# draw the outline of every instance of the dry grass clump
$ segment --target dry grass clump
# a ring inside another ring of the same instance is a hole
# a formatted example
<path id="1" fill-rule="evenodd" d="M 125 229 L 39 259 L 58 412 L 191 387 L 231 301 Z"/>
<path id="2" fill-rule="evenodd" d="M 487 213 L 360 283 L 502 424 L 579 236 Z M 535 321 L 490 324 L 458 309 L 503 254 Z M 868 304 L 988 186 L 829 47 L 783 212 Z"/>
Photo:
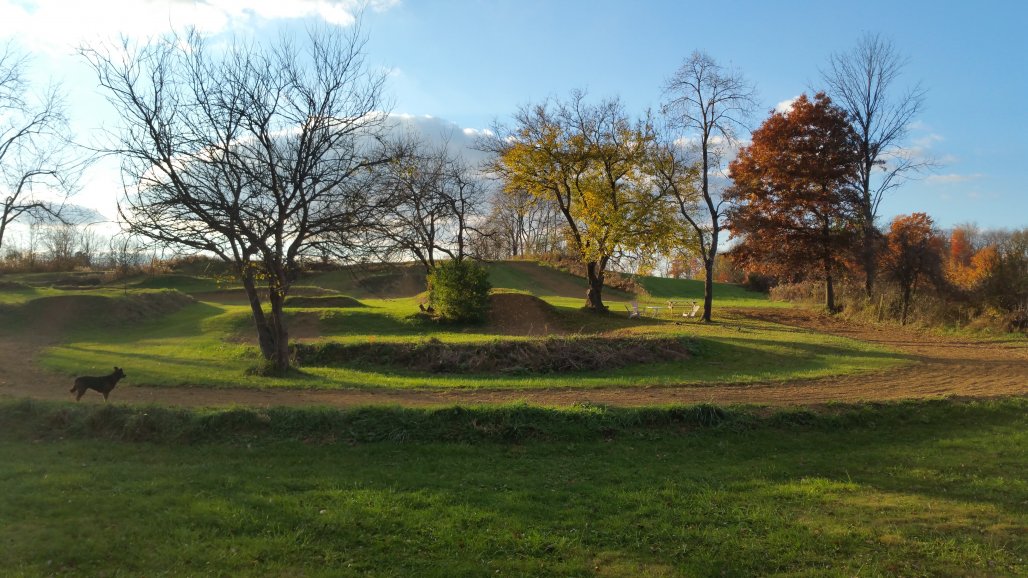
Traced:
<path id="1" fill-rule="evenodd" d="M 541 374 L 613 369 L 635 364 L 671 362 L 689 358 L 692 354 L 688 343 L 678 338 L 548 337 L 534 340 L 498 340 L 481 343 L 446 343 L 433 339 L 418 342 L 345 344 L 334 343 L 318 344 L 296 344 L 295 351 L 297 362 L 303 365 L 366 365 L 399 367 L 416 371 L 436 373 L 476 373 Z"/>

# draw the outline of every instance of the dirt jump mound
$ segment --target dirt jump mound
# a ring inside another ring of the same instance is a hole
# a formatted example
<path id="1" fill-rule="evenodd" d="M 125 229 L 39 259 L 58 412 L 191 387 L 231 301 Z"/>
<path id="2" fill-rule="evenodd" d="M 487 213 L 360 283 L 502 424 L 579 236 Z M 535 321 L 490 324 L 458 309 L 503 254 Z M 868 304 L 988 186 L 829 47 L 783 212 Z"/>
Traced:
<path id="1" fill-rule="evenodd" d="M 517 293 L 494 293 L 489 296 L 489 309 L 486 320 L 487 330 L 504 335 L 527 336 L 540 336 L 567 333 L 559 321 L 558 315 L 551 305 L 533 295 Z"/>

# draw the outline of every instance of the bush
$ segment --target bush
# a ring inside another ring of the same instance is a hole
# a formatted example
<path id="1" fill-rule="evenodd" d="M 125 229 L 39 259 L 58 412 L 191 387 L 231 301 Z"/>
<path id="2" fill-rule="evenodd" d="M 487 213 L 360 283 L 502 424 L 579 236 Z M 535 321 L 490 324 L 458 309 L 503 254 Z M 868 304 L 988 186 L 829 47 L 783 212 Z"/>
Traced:
<path id="1" fill-rule="evenodd" d="M 463 322 L 483 320 L 488 308 L 488 299 L 491 286 L 488 280 L 488 271 L 476 262 L 465 259 L 458 261 L 453 260 L 440 263 L 428 277 L 430 304 L 442 320 Z"/>
<path id="2" fill-rule="evenodd" d="M 743 284 L 744 288 L 750 291 L 766 294 L 770 293 L 771 289 L 777 285 L 776 279 L 775 278 L 763 275 L 753 272 L 747 272 L 745 281 Z"/>

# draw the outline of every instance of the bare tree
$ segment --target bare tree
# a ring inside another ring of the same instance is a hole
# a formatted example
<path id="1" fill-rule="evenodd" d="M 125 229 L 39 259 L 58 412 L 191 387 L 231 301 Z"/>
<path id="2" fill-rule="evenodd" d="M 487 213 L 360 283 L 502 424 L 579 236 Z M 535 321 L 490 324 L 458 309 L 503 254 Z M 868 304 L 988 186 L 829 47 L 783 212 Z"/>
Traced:
<path id="1" fill-rule="evenodd" d="M 129 233 L 172 248 L 215 255 L 234 266 L 248 296 L 262 354 L 278 371 L 289 366 L 288 334 L 283 313 L 284 301 L 297 272 L 300 257 L 315 251 L 332 235 L 356 229 L 365 215 L 363 178 L 369 167 L 382 161 L 378 137 L 385 117 L 381 110 L 384 75 L 369 72 L 364 62 L 365 40 L 356 26 L 350 33 L 333 30 L 310 30 L 301 47 L 285 36 L 273 43 L 237 41 L 210 51 L 200 34 L 170 35 L 134 47 L 125 39 L 116 47 L 89 47 L 81 49 L 122 120 L 122 131 L 114 136 L 108 152 L 121 155 L 125 194 L 118 211 Z M 265 282 L 270 315 L 263 309 L 259 282 Z"/>
<path id="2" fill-rule="evenodd" d="M 500 189 L 495 191 L 490 200 L 490 209 L 481 227 L 483 235 L 478 239 L 483 242 L 488 238 L 489 258 L 500 258 L 536 255 L 558 251 L 562 248 L 562 224 L 563 218 L 556 206 L 550 199 L 537 197 L 522 189 L 504 190 Z"/>
<path id="3" fill-rule="evenodd" d="M 700 255 L 705 268 L 704 303 L 703 320 L 709 322 L 711 318 L 714 271 L 720 232 L 724 227 L 724 202 L 716 188 L 711 185 L 711 175 L 723 173 L 723 157 L 737 142 L 735 130 L 745 126 L 745 122 L 756 106 L 755 89 L 740 73 L 725 69 L 707 54 L 697 51 L 685 60 L 664 86 L 665 101 L 662 108 L 672 125 L 698 139 L 699 155 L 700 198 L 698 203 L 681 199 L 679 205 L 682 215 L 695 231 Z"/>
<path id="4" fill-rule="evenodd" d="M 73 264 L 74 256 L 79 246 L 79 230 L 73 225 L 65 224 L 47 226 L 43 234 L 42 241 L 50 260 L 51 266 L 58 270 L 69 267 Z"/>
<path id="5" fill-rule="evenodd" d="M 99 264 L 99 260 L 101 248 L 105 241 L 97 232 L 88 225 L 80 225 L 78 232 L 78 242 L 75 256 L 75 260 L 84 267 L 93 267 Z"/>
<path id="6" fill-rule="evenodd" d="M 116 278 L 126 278 L 130 272 L 141 265 L 143 248 L 134 238 L 126 234 L 119 234 L 109 238 L 106 266 L 114 272 Z"/>
<path id="7" fill-rule="evenodd" d="M 81 165 L 73 156 L 73 147 L 67 139 L 68 125 L 64 110 L 63 98 L 57 87 L 51 86 L 39 95 L 31 93 L 27 77 L 28 58 L 15 49 L 11 42 L 0 46 L 0 248 L 10 224 L 23 217 L 58 221 L 63 201 L 73 190 Z"/>
<path id="8" fill-rule="evenodd" d="M 378 249 L 382 257 L 387 259 L 412 256 L 430 272 L 435 268 L 437 256 L 444 255 L 459 262 L 467 255 L 469 234 L 473 228 L 471 220 L 477 213 L 484 194 L 484 184 L 460 153 L 451 149 L 448 138 L 436 145 L 430 144 L 417 134 L 407 132 L 395 137 L 389 144 L 389 162 L 378 167 L 373 187 L 379 208 L 376 217 L 371 219 L 372 237 L 369 244 Z"/>
<path id="9" fill-rule="evenodd" d="M 856 186 L 860 194 L 862 248 L 860 257 L 865 276 L 865 290 L 868 297 L 872 294 L 878 267 L 877 261 L 881 246 L 881 235 L 875 223 L 880 203 L 885 193 L 901 184 L 905 178 L 931 167 L 934 163 L 929 159 L 914 157 L 902 146 L 914 118 L 924 107 L 926 91 L 919 83 L 905 90 L 895 86 L 906 63 L 890 41 L 877 34 L 867 33 L 860 38 L 857 44 L 850 52 L 833 54 L 830 58 L 828 69 L 821 71 L 829 96 L 848 113 L 859 140 L 860 154 Z"/>

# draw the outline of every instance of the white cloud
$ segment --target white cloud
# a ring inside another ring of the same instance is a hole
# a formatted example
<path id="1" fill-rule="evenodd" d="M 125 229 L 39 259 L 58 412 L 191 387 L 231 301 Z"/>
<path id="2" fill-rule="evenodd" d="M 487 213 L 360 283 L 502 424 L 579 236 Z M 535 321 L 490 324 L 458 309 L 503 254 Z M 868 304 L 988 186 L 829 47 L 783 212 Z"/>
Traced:
<path id="1" fill-rule="evenodd" d="M 774 108 L 775 112 L 783 114 L 788 113 L 792 108 L 795 102 L 799 97 L 799 95 L 782 101 L 776 104 Z"/>
<path id="2" fill-rule="evenodd" d="M 945 140 L 943 136 L 936 133 L 929 133 L 913 140 L 912 143 L 913 147 L 920 149 L 926 149 L 931 148 L 934 144 Z"/>
<path id="3" fill-rule="evenodd" d="M 980 179 L 985 176 L 982 173 L 962 174 L 951 173 L 949 174 L 929 175 L 925 180 L 930 183 L 937 184 L 952 184 L 966 182 Z"/>
<path id="4" fill-rule="evenodd" d="M 272 21 L 307 18 L 319 19 L 331 25 L 348 26 L 354 23 L 356 15 L 365 3 L 358 0 L 106 0 L 99 2 L 56 0 L 0 0 L 0 36 L 17 37 L 32 49 L 50 52 L 66 52 L 88 41 L 112 38 L 122 34 L 134 37 L 152 36 L 174 28 L 192 26 L 205 33 L 213 34 L 231 29 L 253 27 Z M 375 11 L 385 10 L 397 4 L 398 0 L 378 0 L 366 4 Z"/>
<path id="5" fill-rule="evenodd" d="M 446 143 L 452 152 L 460 152 L 469 163 L 476 164 L 486 159 L 487 154 L 475 148 L 477 140 L 482 137 L 495 136 L 491 130 L 468 127 L 462 127 L 456 123 L 448 120 L 428 115 L 415 115 L 404 113 L 390 113 L 391 124 L 390 130 L 397 132 L 407 130 L 418 134 L 429 143 L 438 144 Z"/>
<path id="6" fill-rule="evenodd" d="M 476 138 L 482 136 L 487 137 L 494 136 L 495 133 L 489 129 L 463 128 L 462 131 L 465 135 L 472 138 Z"/>
<path id="7" fill-rule="evenodd" d="M 940 159 L 934 148 L 936 144 L 945 141 L 944 137 L 937 133 L 931 132 L 928 125 L 919 122 L 917 130 L 910 128 L 914 132 L 924 133 L 912 137 L 908 142 L 909 144 L 889 149 L 883 152 L 880 158 L 886 162 L 889 167 L 895 162 L 929 163 L 937 166 L 950 164 L 956 160 L 946 156 Z M 944 178 L 936 182 L 948 182 Z M 927 180 L 932 181 L 932 176 L 928 176 Z"/>

